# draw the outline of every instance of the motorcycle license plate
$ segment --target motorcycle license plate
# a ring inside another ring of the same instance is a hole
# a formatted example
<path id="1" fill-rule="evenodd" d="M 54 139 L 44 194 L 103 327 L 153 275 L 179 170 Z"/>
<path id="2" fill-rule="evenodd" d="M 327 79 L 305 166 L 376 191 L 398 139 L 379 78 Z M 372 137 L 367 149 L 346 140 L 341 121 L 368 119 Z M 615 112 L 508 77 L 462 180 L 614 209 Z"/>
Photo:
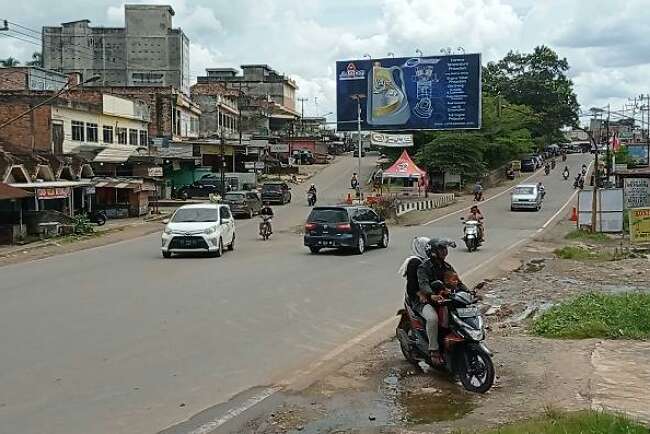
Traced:
<path id="1" fill-rule="evenodd" d="M 469 307 L 467 308 L 460 308 L 456 309 L 456 311 L 459 317 L 463 318 L 470 317 L 474 317 L 479 315 L 479 309 L 476 307 Z"/>

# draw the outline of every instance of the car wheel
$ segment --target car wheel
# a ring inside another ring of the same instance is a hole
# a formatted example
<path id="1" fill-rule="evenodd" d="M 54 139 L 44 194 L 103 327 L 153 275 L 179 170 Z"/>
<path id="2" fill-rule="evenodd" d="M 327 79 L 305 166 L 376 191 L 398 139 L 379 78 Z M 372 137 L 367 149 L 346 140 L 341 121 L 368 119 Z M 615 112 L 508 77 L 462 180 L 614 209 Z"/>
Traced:
<path id="1" fill-rule="evenodd" d="M 389 244 L 389 235 L 388 231 L 385 230 L 383 233 L 381 242 L 380 242 L 379 246 L 382 248 L 387 248 Z"/>
<path id="2" fill-rule="evenodd" d="M 362 255 L 365 251 L 366 246 L 365 244 L 365 240 L 363 236 L 364 235 L 359 235 L 356 248 L 355 247 L 355 252 L 360 255 Z"/>
<path id="3" fill-rule="evenodd" d="M 187 192 L 183 192 L 181 195 L 181 199 L 184 201 L 188 199 L 189 198 L 189 194 L 188 196 Z"/>
<path id="4" fill-rule="evenodd" d="M 229 252 L 230 251 L 233 251 L 235 248 L 235 238 L 236 238 L 234 234 L 233 233 L 233 237 L 231 242 L 228 247 Z"/>
<path id="5" fill-rule="evenodd" d="M 512 206 L 511 205 L 510 209 L 513 213 L 515 210 L 516 209 Z"/>
<path id="6" fill-rule="evenodd" d="M 250 219 L 252 219 L 254 215 L 253 209 L 251 208 L 249 208 L 248 217 Z"/>
<path id="7" fill-rule="evenodd" d="M 290 193 L 288 196 L 287 203 L 290 203 L 292 198 Z"/>
<path id="8" fill-rule="evenodd" d="M 170 258 L 171 258 L 172 254 L 171 252 L 167 251 L 163 251 L 162 254 L 163 257 L 167 259 Z"/>
<path id="9" fill-rule="evenodd" d="M 312 254 L 318 254 L 320 250 L 320 247 L 312 246 L 310 246 L 309 249 Z"/>
<path id="10" fill-rule="evenodd" d="M 219 240 L 218 247 L 217 251 L 215 253 L 215 257 L 219 258 L 220 257 L 223 255 L 223 242 L 221 238 Z"/>

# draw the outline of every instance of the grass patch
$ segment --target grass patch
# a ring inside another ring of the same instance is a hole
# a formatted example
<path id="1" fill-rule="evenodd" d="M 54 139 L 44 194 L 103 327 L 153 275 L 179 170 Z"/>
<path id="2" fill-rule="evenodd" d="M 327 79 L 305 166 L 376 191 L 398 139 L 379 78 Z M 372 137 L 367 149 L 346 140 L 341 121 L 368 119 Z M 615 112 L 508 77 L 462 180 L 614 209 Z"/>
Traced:
<path id="1" fill-rule="evenodd" d="M 579 260 L 595 260 L 606 261 L 613 260 L 614 258 L 613 254 L 605 250 L 592 250 L 578 246 L 567 246 L 555 250 L 554 252 L 556 256 L 562 259 Z"/>
<path id="2" fill-rule="evenodd" d="M 577 339 L 594 338 L 607 338 L 644 339 L 650 337 L 650 294 L 635 293 L 617 294 L 601 294 L 592 293 L 584 294 L 553 307 L 532 323 L 532 332 L 543 337 L 554 338 Z"/>
<path id="3" fill-rule="evenodd" d="M 571 232 L 566 235 L 564 239 L 571 240 L 593 241 L 600 242 L 604 242 L 610 239 L 606 234 L 598 232 L 592 232 L 578 229 Z"/>
<path id="4" fill-rule="evenodd" d="M 570 412 L 551 411 L 541 417 L 502 426 L 498 428 L 480 432 L 484 434 L 635 434 L 648 433 L 648 428 L 641 425 L 621 415 L 590 411 Z"/>

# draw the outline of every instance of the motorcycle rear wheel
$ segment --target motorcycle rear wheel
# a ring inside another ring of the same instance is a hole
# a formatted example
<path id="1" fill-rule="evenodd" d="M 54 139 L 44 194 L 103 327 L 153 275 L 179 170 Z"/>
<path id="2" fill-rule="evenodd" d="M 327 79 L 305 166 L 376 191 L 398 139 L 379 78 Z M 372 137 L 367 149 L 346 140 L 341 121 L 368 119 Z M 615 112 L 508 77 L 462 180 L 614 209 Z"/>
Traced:
<path id="1" fill-rule="evenodd" d="M 464 388 L 469 391 L 482 394 L 487 392 L 493 385 L 495 376 L 495 369 L 490 355 L 486 353 L 476 344 L 468 344 L 462 351 L 465 353 L 459 355 L 457 365 L 457 373 Z"/>

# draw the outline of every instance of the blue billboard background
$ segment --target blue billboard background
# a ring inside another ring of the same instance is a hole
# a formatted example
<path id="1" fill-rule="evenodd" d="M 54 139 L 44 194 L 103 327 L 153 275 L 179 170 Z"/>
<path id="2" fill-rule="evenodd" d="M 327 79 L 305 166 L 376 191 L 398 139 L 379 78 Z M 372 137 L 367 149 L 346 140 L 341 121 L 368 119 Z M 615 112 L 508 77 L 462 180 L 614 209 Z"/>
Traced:
<path id="1" fill-rule="evenodd" d="M 453 55 L 404 58 L 389 58 L 342 61 L 336 62 L 337 86 L 337 130 L 350 131 L 357 129 L 357 102 L 352 96 L 361 94 L 361 130 L 423 130 L 476 129 L 481 127 L 481 54 Z"/>

